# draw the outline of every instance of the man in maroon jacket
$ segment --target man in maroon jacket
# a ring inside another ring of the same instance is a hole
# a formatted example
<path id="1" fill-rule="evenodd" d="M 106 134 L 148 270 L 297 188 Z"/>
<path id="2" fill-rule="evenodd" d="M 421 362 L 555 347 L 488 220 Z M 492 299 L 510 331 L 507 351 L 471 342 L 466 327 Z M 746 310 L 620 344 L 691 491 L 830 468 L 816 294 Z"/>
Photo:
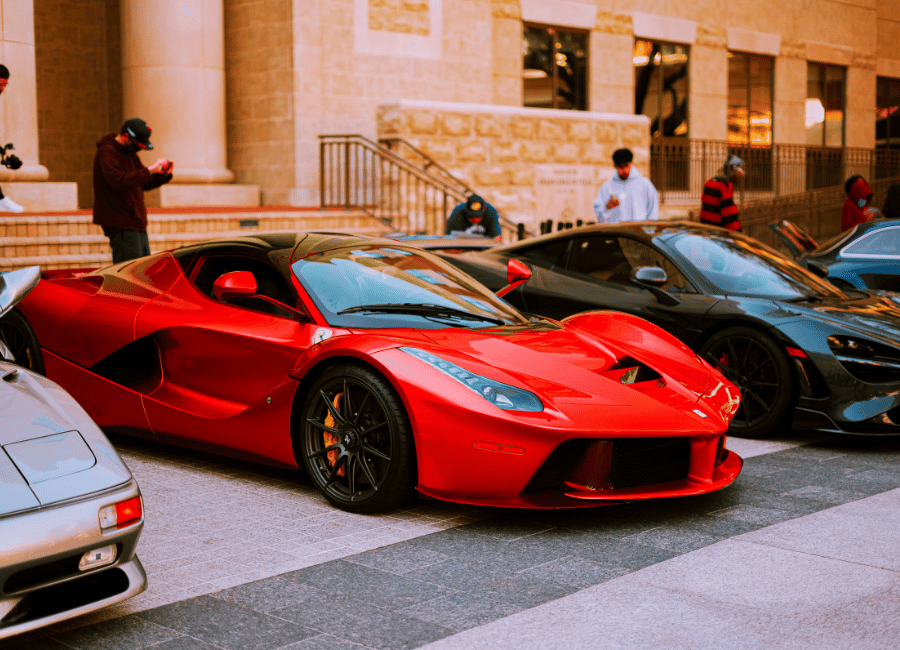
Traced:
<path id="1" fill-rule="evenodd" d="M 144 166 L 137 154 L 141 150 L 152 150 L 153 146 L 149 141 L 151 129 L 143 119 L 133 118 L 125 122 L 118 135 L 111 133 L 98 140 L 93 170 L 94 203 L 93 210 L 93 222 L 101 226 L 104 233 L 110 240 L 114 264 L 150 254 L 149 242 L 147 234 L 147 213 L 143 192 L 157 188 L 171 180 L 173 163 L 161 157 L 149 168 Z"/>
<path id="2" fill-rule="evenodd" d="M 744 178 L 744 162 L 737 156 L 730 154 L 719 174 L 706 182 L 702 197 L 702 209 L 700 215 L 700 222 L 707 224 L 719 226 L 730 230 L 741 231 L 741 225 L 738 215 L 738 209 L 733 198 L 734 185 Z"/>

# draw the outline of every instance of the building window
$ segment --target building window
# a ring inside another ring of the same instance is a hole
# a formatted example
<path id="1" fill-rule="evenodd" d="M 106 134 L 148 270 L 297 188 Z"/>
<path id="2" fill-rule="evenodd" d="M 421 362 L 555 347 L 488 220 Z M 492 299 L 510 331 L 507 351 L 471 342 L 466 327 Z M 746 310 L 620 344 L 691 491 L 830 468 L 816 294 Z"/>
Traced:
<path id="1" fill-rule="evenodd" d="M 900 174 L 900 79 L 883 77 L 877 77 L 876 86 L 876 108 L 875 131 L 876 161 L 875 178 L 891 177 Z"/>
<path id="2" fill-rule="evenodd" d="M 809 146 L 842 147 L 844 143 L 845 68 L 837 66 L 809 62 L 808 67 L 808 75 L 806 109 L 806 141 Z"/>
<path id="3" fill-rule="evenodd" d="M 730 152 L 742 158 L 746 164 L 747 175 L 743 186 L 749 190 L 768 191 L 772 189 L 773 177 L 772 157 L 773 111 L 774 58 L 768 56 L 728 52 L 728 88 L 727 139 Z"/>
<path id="4" fill-rule="evenodd" d="M 527 107 L 584 110 L 588 108 L 587 95 L 588 32 L 541 25 L 525 24 L 523 42 L 523 105 Z"/>
<path id="5" fill-rule="evenodd" d="M 635 97 L 635 114 L 646 115 L 650 120 L 650 132 L 652 137 L 686 136 L 688 132 L 688 48 L 685 46 L 638 39 L 635 43 L 633 56 Z"/>
<path id="6" fill-rule="evenodd" d="M 727 123 L 728 131 L 727 138 L 730 145 L 771 145 L 773 128 L 772 119 L 773 77 L 774 61 L 772 57 L 757 55 L 728 52 L 728 79 L 729 89 Z"/>

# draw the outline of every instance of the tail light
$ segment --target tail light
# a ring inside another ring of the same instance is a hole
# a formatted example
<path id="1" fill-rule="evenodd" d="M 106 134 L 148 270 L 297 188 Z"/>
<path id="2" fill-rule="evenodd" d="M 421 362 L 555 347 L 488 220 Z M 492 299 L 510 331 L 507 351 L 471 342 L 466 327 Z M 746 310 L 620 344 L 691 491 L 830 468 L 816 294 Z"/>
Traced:
<path id="1" fill-rule="evenodd" d="M 116 528 L 123 528 L 140 520 L 143 516 L 143 506 L 141 497 L 137 496 L 130 499 L 102 507 L 99 511 L 99 518 L 101 529 Z"/>

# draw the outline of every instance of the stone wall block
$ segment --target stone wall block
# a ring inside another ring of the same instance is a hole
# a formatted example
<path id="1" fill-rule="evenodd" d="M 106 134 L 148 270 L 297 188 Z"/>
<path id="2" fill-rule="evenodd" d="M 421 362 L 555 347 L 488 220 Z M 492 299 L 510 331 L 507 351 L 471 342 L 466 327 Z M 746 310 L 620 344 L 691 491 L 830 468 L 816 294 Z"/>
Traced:
<path id="1" fill-rule="evenodd" d="M 603 165 L 612 165 L 611 158 L 614 148 L 611 144 L 593 142 L 580 145 L 579 160 L 580 164 Z"/>
<path id="2" fill-rule="evenodd" d="M 537 131 L 537 121 L 531 118 L 523 117 L 512 117 L 509 122 L 510 135 L 515 139 L 529 139 L 534 138 Z"/>
<path id="3" fill-rule="evenodd" d="M 526 162 L 541 163 L 548 163 L 551 153 L 551 144 L 547 142 L 528 141 L 522 143 L 521 150 L 521 159 Z"/>
<path id="4" fill-rule="evenodd" d="M 473 130 L 472 120 L 472 116 L 462 114 L 450 113 L 441 116 L 441 133 L 448 135 L 460 137 L 467 137 L 471 135 Z"/>
<path id="5" fill-rule="evenodd" d="M 435 113 L 427 111 L 417 111 L 409 113 L 406 126 L 409 132 L 413 134 L 436 135 L 439 131 L 440 120 L 439 116 Z"/>
<path id="6" fill-rule="evenodd" d="M 560 163 L 574 163 L 579 161 L 580 149 L 577 143 L 567 142 L 562 142 L 553 144 L 553 161 Z"/>
<path id="7" fill-rule="evenodd" d="M 427 155 L 443 165 L 451 164 L 455 162 L 457 158 L 457 143 L 455 139 L 449 138 L 436 138 L 432 139 L 424 139 L 416 143 L 411 143 Z"/>
<path id="8" fill-rule="evenodd" d="M 522 143 L 517 141 L 507 141 L 491 140 L 491 160 L 498 163 L 507 162 L 515 162 L 520 160 Z"/>
<path id="9" fill-rule="evenodd" d="M 482 165 L 474 169 L 474 179 L 476 188 L 495 186 L 509 185 L 507 173 L 504 167 L 495 165 Z"/>
<path id="10" fill-rule="evenodd" d="M 461 162 L 486 162 L 488 159 L 488 147 L 486 143 L 480 140 L 462 140 L 457 146 L 457 160 Z"/>
<path id="11" fill-rule="evenodd" d="M 616 143 L 619 138 L 619 133 L 615 124 L 599 122 L 593 125 L 594 129 L 594 140 L 598 142 L 607 143 Z"/>
<path id="12" fill-rule="evenodd" d="M 507 167 L 510 184 L 516 186 L 525 186 L 532 187 L 535 182 L 535 167 L 532 165 L 513 165 Z"/>
<path id="13" fill-rule="evenodd" d="M 560 142 L 566 139 L 566 132 L 562 120 L 540 120 L 538 127 L 538 138 L 542 140 L 548 140 L 556 142 Z"/>
<path id="14" fill-rule="evenodd" d="M 504 126 L 502 121 L 495 116 L 485 115 L 476 115 L 474 124 L 475 134 L 482 137 L 499 138 L 504 135 Z"/>
<path id="15" fill-rule="evenodd" d="M 641 124 L 622 123 L 620 126 L 620 141 L 622 146 L 633 150 L 646 145 L 648 136 L 648 127 Z"/>
<path id="16" fill-rule="evenodd" d="M 377 132 L 379 137 L 396 136 L 402 134 L 405 130 L 405 114 L 399 109 L 392 107 L 379 107 L 377 111 Z"/>
<path id="17" fill-rule="evenodd" d="M 591 123 L 582 121 L 571 121 L 567 127 L 568 140 L 591 140 L 594 134 Z"/>

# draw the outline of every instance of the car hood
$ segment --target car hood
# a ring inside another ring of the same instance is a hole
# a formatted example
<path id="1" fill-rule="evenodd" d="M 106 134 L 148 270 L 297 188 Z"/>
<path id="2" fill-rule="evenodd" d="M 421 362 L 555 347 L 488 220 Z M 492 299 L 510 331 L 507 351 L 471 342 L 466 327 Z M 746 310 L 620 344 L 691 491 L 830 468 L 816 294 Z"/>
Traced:
<path id="1" fill-rule="evenodd" d="M 739 394 L 736 388 L 673 337 L 639 318 L 615 312 L 591 312 L 555 322 L 472 330 L 428 330 L 423 333 L 441 349 L 433 351 L 445 359 L 489 378 L 515 385 L 535 393 L 544 403 L 564 412 L 574 405 L 635 408 L 634 417 L 659 419 L 659 404 L 696 418 L 698 402 L 703 401 L 716 420 L 728 423 L 736 408 Z"/>
<path id="2" fill-rule="evenodd" d="M 895 348 L 900 338 L 900 295 L 892 296 L 856 290 L 847 290 L 849 298 L 827 298 L 817 302 L 809 302 L 795 303 L 779 302 L 781 308 L 796 316 L 809 317 L 828 322 L 868 338 L 878 339 Z"/>
<path id="3" fill-rule="evenodd" d="M 41 507 L 91 494 L 131 481 L 131 474 L 109 441 L 79 405 L 59 386 L 45 378 L 8 363 L 0 363 L 0 411 L 5 415 L 0 431 L 0 515 Z"/>

